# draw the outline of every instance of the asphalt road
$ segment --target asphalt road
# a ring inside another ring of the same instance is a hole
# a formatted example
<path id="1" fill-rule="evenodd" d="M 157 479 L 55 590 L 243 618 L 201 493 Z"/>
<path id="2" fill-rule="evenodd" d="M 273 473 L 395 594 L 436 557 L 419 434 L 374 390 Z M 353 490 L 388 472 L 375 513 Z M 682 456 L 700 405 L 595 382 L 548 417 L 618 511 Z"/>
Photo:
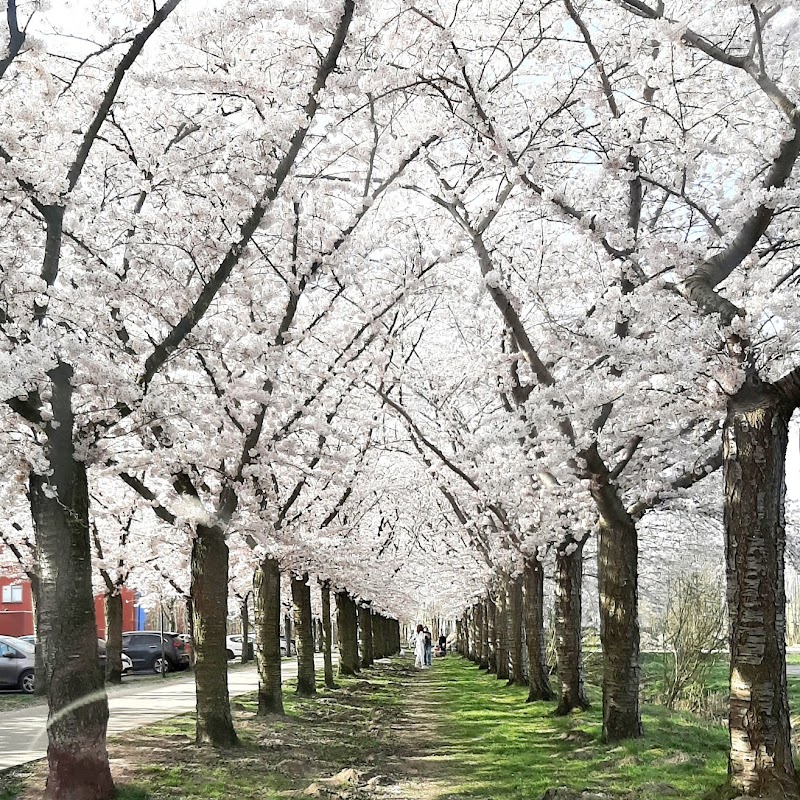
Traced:
<path id="1" fill-rule="evenodd" d="M 186 673 L 185 677 L 173 678 L 163 681 L 156 677 L 148 680 L 137 680 L 109 695 L 109 735 L 116 734 L 183 713 L 195 711 L 195 689 L 193 673 Z M 45 757 L 47 745 L 47 705 L 37 704 L 27 708 L 0 713 L 0 770 Z M 258 683 L 257 671 L 255 666 L 228 671 L 229 694 L 234 696 L 256 691 Z M 282 680 L 297 676 L 297 659 L 287 658 L 282 661 Z M 318 669 L 323 668 L 322 654 L 316 657 Z"/>

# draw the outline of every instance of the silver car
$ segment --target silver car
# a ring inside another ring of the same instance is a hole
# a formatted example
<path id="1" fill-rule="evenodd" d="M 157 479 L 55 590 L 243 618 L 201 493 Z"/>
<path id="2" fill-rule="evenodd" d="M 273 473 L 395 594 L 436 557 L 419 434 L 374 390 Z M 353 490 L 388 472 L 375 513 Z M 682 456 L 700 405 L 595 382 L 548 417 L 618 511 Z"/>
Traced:
<path id="1" fill-rule="evenodd" d="M 34 667 L 35 659 L 33 646 L 24 641 L 13 637 L 0 635 L 0 686 L 17 688 L 28 694 L 34 693 Z"/>

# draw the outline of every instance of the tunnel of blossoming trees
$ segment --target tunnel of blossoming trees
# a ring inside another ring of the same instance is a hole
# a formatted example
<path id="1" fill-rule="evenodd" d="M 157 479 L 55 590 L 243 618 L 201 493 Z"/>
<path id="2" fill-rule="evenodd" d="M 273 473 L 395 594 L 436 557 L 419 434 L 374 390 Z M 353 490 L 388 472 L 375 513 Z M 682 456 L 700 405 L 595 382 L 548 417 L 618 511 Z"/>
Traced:
<path id="1" fill-rule="evenodd" d="M 692 531 L 711 531 L 697 550 L 715 565 L 730 663 L 728 783 L 732 796 L 797 798 L 786 671 L 785 553 L 795 554 L 798 443 L 791 418 L 800 404 L 800 186 L 800 13 L 793 3 L 646 0 L 332 0 L 326 3 L 196 0 L 77 0 L 71 3 L 6 0 L 0 66 L 0 343 L 2 570 L 32 584 L 38 642 L 37 684 L 49 704 L 47 800 L 104 800 L 115 795 L 107 750 L 104 680 L 120 681 L 123 589 L 152 609 L 166 596 L 193 636 L 197 742 L 225 748 L 238 742 L 228 694 L 225 635 L 238 615 L 256 630 L 259 714 L 281 713 L 280 645 L 290 605 L 300 693 L 315 693 L 314 651 L 325 652 L 324 683 L 400 652 L 423 617 L 479 667 L 529 688 L 528 700 L 567 716 L 587 707 L 583 644 L 587 625 L 596 630 L 604 742 L 644 738 L 640 697 L 644 605 L 653 584 L 643 578 L 672 564 L 687 575 L 697 560 Z M 94 595 L 104 594 L 108 643 L 106 676 L 97 665 Z"/>

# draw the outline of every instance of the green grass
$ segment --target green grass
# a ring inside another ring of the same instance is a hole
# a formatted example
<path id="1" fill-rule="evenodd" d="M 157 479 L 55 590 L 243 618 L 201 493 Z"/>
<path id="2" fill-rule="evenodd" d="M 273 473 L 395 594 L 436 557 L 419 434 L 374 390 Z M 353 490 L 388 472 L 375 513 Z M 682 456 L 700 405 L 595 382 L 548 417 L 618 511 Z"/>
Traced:
<path id="1" fill-rule="evenodd" d="M 36 705 L 42 705 L 47 703 L 46 698 L 22 693 L 2 693 L 0 696 L 0 713 L 8 711 L 30 708 Z"/>
<path id="2" fill-rule="evenodd" d="M 662 800 L 666 795 L 696 800 L 723 783 L 726 776 L 727 734 L 723 727 L 706 724 L 690 714 L 672 713 L 661 707 L 646 705 L 643 709 L 644 739 L 609 745 L 600 742 L 601 715 L 595 691 L 593 709 L 564 718 L 553 716 L 554 703 L 525 704 L 527 691 L 519 687 L 509 687 L 457 657 L 438 662 L 427 679 L 432 694 L 440 699 L 444 711 L 440 734 L 445 739 L 442 750 L 452 768 L 452 796 L 517 800 L 541 797 L 548 788 L 561 786 L 622 794 L 634 792 L 642 800 Z"/>

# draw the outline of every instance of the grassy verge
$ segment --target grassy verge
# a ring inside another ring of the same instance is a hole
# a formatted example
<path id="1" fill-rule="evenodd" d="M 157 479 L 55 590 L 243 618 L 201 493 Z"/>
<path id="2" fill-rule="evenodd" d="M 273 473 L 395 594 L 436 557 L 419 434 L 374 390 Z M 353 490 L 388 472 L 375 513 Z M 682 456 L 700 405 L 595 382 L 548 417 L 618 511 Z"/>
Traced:
<path id="1" fill-rule="evenodd" d="M 594 709 L 565 718 L 553 717 L 554 703 L 525 704 L 527 690 L 510 686 L 478 671 L 473 665 L 456 657 L 442 660 L 425 678 L 432 693 L 440 699 L 443 710 L 439 727 L 442 752 L 452 766 L 450 797 L 513 800 L 540 798 L 548 788 L 566 786 L 575 790 L 590 790 L 640 800 L 663 800 L 668 797 L 696 800 L 726 780 L 727 733 L 721 726 L 703 724 L 698 718 L 649 705 L 642 709 L 646 738 L 608 746 L 600 741 L 601 717 L 598 698 L 594 692 Z"/>
<path id="2" fill-rule="evenodd" d="M 186 714 L 109 739 L 109 752 L 119 793 L 116 800 L 257 800 L 291 797 L 307 790 L 309 795 L 324 796 L 345 791 L 356 792 L 378 776 L 378 766 L 391 762 L 391 729 L 401 712 L 411 673 L 405 662 L 371 669 L 358 678 L 338 680 L 339 688 L 331 691 L 322 689 L 314 699 L 295 696 L 293 682 L 286 682 L 284 692 L 285 716 L 257 717 L 256 697 L 249 695 L 232 698 L 232 709 L 241 744 L 238 748 L 221 749 L 194 745 L 194 716 Z M 45 764 L 40 763 L 20 777 L 15 770 L 5 776 L 8 783 L 26 787 L 27 793 L 6 795 L 23 800 L 40 796 Z"/>

